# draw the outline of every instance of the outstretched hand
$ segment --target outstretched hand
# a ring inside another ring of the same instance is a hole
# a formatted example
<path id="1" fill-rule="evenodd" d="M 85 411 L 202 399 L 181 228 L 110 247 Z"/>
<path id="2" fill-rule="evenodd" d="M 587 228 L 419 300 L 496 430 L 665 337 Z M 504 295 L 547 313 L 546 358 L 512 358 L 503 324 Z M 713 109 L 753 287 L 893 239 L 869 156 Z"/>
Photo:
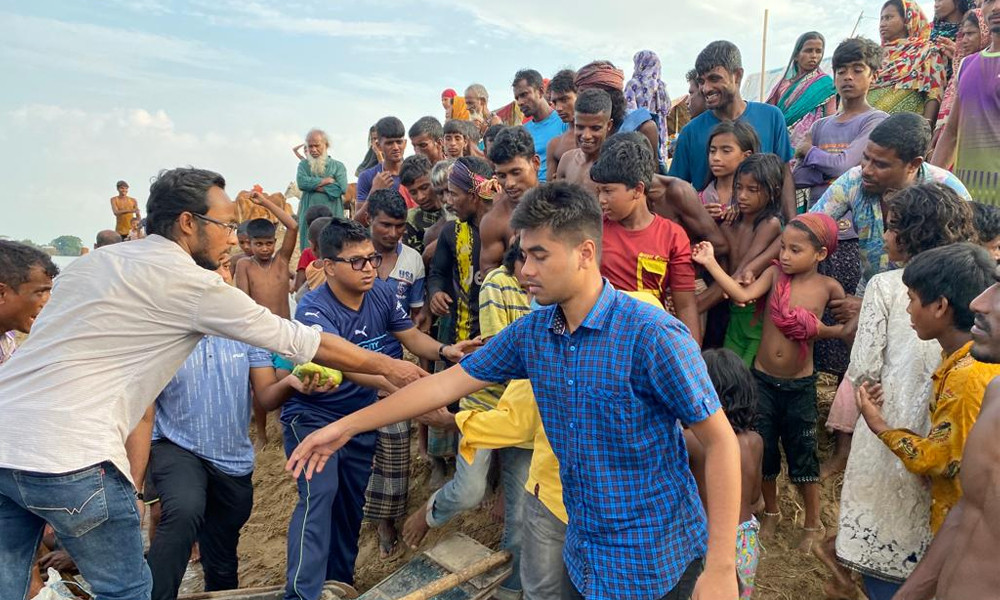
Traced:
<path id="1" fill-rule="evenodd" d="M 483 345 L 481 337 L 476 338 L 459 342 L 455 344 L 447 346 L 443 349 L 443 354 L 450 362 L 455 363 L 465 356 Z"/>
<path id="2" fill-rule="evenodd" d="M 322 471 L 330 457 L 350 440 L 351 436 L 340 427 L 340 423 L 335 422 L 308 435 L 291 454 L 285 468 L 296 478 L 304 473 L 307 480 L 311 480 L 314 474 Z"/>
<path id="3" fill-rule="evenodd" d="M 865 382 L 857 388 L 855 396 L 858 409 L 871 430 L 877 435 L 888 428 L 881 411 L 884 396 L 882 386 L 877 383 Z"/>
<path id="4" fill-rule="evenodd" d="M 418 366 L 410 362 L 403 360 L 393 360 L 391 370 L 383 375 L 390 383 L 399 388 L 401 388 L 417 380 L 428 376 L 428 373 Z"/>
<path id="5" fill-rule="evenodd" d="M 714 248 L 710 241 L 702 241 L 692 247 L 692 260 L 697 263 L 703 265 L 707 265 L 715 260 L 714 253 Z"/>

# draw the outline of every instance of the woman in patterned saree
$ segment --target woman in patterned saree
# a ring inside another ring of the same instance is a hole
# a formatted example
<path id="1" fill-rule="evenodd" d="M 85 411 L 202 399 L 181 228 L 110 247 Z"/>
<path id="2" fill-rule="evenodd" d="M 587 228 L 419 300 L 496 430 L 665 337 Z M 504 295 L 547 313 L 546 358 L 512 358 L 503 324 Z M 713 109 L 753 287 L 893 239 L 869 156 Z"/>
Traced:
<path id="1" fill-rule="evenodd" d="M 785 116 L 793 147 L 797 147 L 804 140 L 814 123 L 823 117 L 835 114 L 837 109 L 835 84 L 832 77 L 819 67 L 825 53 L 825 39 L 819 32 L 809 32 L 799 36 L 785 72 L 768 97 L 767 102 L 779 108 Z"/>
<path id="2" fill-rule="evenodd" d="M 947 81 L 947 61 L 937 45 L 931 42 L 931 26 L 921 9 L 913 0 L 889 0 L 883 5 L 880 21 L 880 32 L 883 50 L 883 63 L 869 94 L 869 104 L 890 114 L 902 112 L 912 112 L 923 115 L 934 127 Z"/>

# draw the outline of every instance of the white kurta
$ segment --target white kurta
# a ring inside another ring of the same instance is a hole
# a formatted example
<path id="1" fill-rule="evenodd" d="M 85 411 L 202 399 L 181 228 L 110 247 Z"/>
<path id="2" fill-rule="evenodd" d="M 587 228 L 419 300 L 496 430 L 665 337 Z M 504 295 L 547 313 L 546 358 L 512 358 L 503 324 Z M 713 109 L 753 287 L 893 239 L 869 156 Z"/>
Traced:
<path id="1" fill-rule="evenodd" d="M 875 436 L 861 417 L 857 424 L 843 483 L 836 551 L 839 561 L 861 573 L 892 581 L 902 581 L 911 573 L 932 539 L 929 526 L 930 493 L 922 478 L 907 471 L 900 460 Z M 941 348 L 937 341 L 921 341 L 912 328 L 906 308 L 908 303 L 907 289 L 902 280 L 903 268 L 875 275 L 867 285 L 860 314 L 858 331 L 853 348 L 847 376 L 856 387 L 865 381 L 881 382 L 884 392 L 883 414 L 890 428 L 906 428 L 925 435 L 930 426 L 928 404 L 931 392 L 932 374 L 941 361 Z"/>

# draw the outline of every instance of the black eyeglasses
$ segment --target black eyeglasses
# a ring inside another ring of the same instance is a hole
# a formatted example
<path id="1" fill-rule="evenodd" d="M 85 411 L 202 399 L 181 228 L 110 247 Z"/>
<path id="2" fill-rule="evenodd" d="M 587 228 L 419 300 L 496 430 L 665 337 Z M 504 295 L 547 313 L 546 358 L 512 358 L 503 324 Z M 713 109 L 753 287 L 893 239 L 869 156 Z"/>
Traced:
<path id="1" fill-rule="evenodd" d="M 374 254 L 366 257 L 356 257 L 348 259 L 337 257 L 329 259 L 335 262 L 349 263 L 354 271 L 359 271 L 364 270 L 366 263 L 370 263 L 374 269 L 378 269 L 382 263 L 382 254 Z"/>
<path id="2" fill-rule="evenodd" d="M 239 226 L 238 224 L 230 223 L 226 223 L 206 216 L 201 214 L 195 213 L 190 213 L 196 218 L 228 229 L 230 234 L 236 233 Z"/>

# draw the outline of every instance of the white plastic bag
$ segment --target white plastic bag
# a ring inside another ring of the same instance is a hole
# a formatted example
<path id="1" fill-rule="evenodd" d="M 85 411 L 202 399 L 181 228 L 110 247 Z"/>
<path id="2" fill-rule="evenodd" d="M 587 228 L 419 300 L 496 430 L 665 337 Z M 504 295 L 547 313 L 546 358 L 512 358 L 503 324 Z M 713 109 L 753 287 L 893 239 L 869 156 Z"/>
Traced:
<path id="1" fill-rule="evenodd" d="M 74 599 L 77 597 L 68 589 L 66 581 L 64 582 L 59 572 L 54 569 L 47 569 L 48 580 L 40 592 L 31 600 L 53 600 Z"/>

